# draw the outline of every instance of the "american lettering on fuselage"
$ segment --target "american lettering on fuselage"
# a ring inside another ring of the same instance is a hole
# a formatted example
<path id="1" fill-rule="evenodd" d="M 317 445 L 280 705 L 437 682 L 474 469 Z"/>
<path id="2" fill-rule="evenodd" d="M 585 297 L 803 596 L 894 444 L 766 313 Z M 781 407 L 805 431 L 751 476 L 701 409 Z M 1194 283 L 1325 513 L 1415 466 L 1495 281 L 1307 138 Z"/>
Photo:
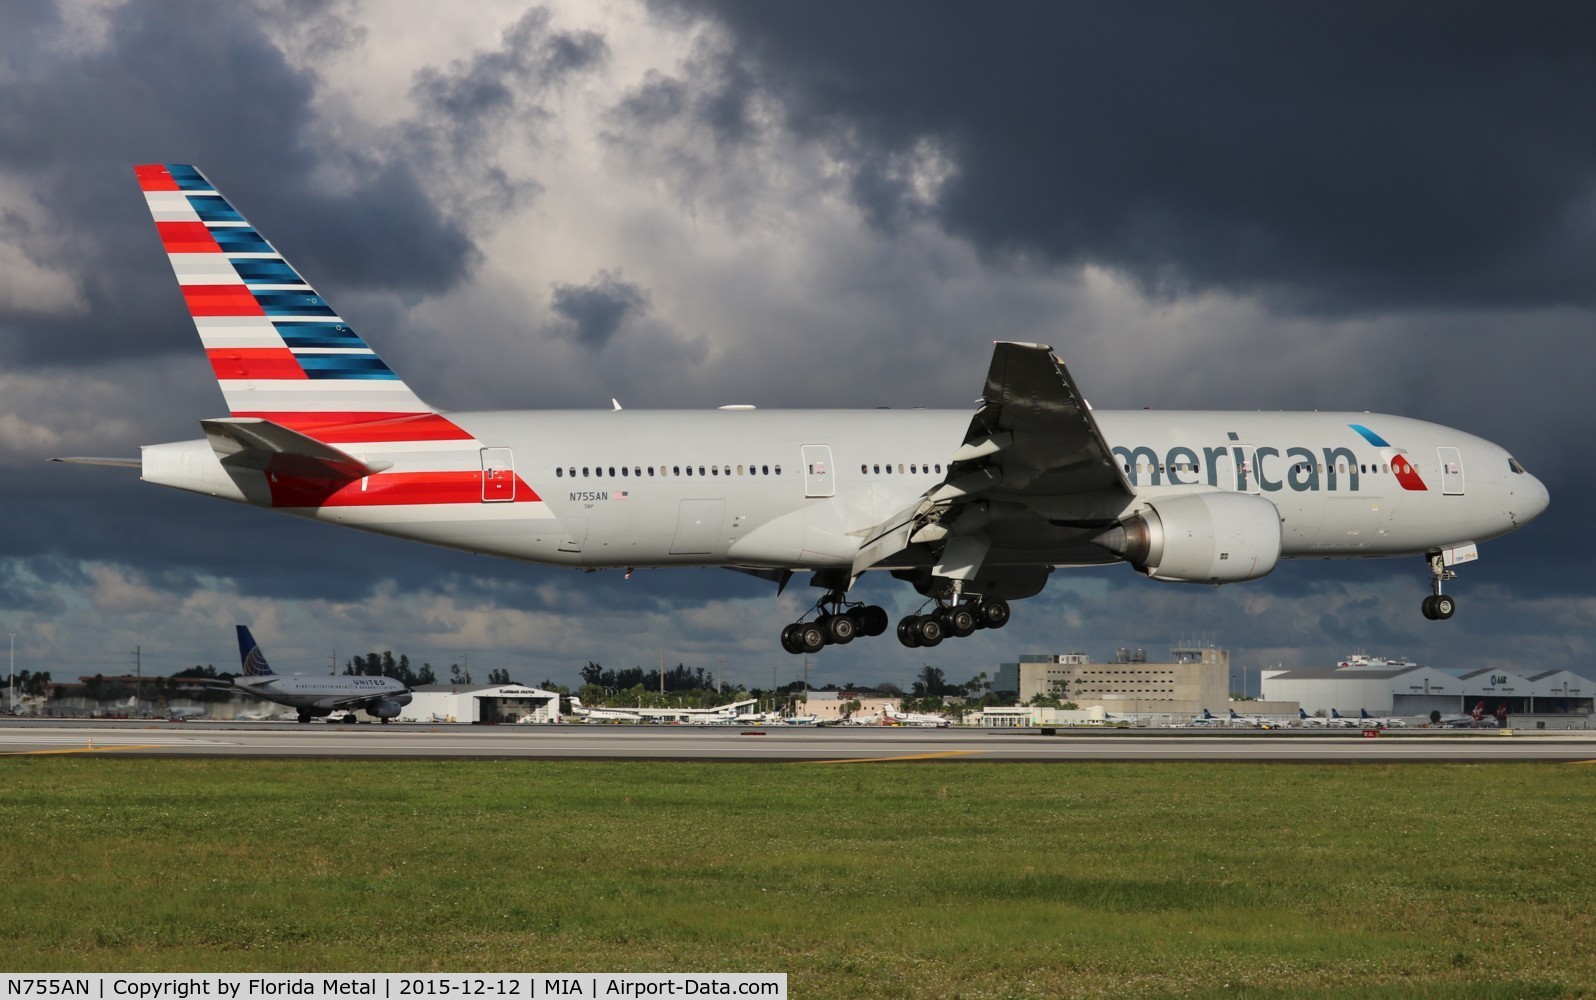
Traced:
<path id="1" fill-rule="evenodd" d="M 1006 624 L 1012 601 L 1037 594 L 1056 568 L 1123 563 L 1158 581 L 1219 584 L 1259 579 L 1284 558 L 1423 557 L 1432 593 L 1420 605 L 1426 619 L 1450 619 L 1456 602 L 1442 587 L 1484 542 L 1520 528 L 1546 509 L 1547 491 L 1507 451 L 1483 438 L 1425 421 L 1381 414 L 1097 411 L 1087 405 L 1065 363 L 1044 344 L 997 343 L 976 410 L 763 411 L 741 404 L 712 411 L 445 411 L 425 404 L 193 166 L 156 164 L 135 171 L 230 414 L 200 421 L 205 438 L 143 447 L 140 459 L 74 459 L 139 467 L 145 481 L 299 516 L 483 554 L 583 569 L 696 566 L 735 569 L 784 587 L 800 573 L 821 593 L 811 609 L 780 632 L 783 648 L 801 654 L 888 630 L 888 612 L 848 597 L 861 574 L 886 573 L 913 586 L 922 602 L 896 625 L 899 641 L 912 648 Z"/>

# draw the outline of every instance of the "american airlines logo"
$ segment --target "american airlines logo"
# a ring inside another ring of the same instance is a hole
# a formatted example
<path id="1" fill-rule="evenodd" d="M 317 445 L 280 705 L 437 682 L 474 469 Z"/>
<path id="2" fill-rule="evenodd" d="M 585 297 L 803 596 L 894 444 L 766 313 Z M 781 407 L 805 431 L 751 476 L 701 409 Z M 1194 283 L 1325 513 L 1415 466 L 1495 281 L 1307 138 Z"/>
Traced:
<path id="1" fill-rule="evenodd" d="M 1247 446 L 1238 444 L 1197 449 L 1178 445 L 1161 455 L 1149 446 L 1111 448 L 1132 486 L 1207 486 L 1229 490 L 1273 492 L 1358 492 L 1363 474 L 1358 455 L 1347 447 L 1323 447 L 1317 451 L 1306 447 Z M 1406 456 L 1395 450 L 1380 460 L 1405 490 L 1426 491 L 1426 486 Z M 1384 440 L 1356 425 L 1351 426 L 1374 445 L 1390 449 Z M 1239 436 L 1232 432 L 1228 435 L 1233 442 Z"/>

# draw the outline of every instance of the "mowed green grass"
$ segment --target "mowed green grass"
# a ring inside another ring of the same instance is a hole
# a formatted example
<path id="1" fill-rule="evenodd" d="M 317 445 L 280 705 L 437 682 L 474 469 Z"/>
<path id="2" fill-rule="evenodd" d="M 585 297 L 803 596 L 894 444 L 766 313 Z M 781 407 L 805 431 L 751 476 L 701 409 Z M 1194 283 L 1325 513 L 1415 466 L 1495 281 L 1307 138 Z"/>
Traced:
<path id="1" fill-rule="evenodd" d="M 0 764 L 0 823 L 7 860 L 0 884 L 0 967 L 8 970 L 523 971 L 786 971 L 794 997 L 1250 996 L 1343 995 L 1503 997 L 1596 995 L 1596 767 L 1576 765 L 898 764 L 751 764 L 153 760 L 106 757 L 13 757 Z"/>

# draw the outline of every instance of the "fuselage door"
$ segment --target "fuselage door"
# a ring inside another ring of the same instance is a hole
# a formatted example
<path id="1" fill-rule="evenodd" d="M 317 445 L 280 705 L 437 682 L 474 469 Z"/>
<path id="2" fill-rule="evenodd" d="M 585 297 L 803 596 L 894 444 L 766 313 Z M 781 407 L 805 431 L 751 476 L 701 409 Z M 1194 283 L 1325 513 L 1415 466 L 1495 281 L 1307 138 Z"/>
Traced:
<path id="1" fill-rule="evenodd" d="M 830 497 L 834 496 L 834 483 L 832 469 L 832 457 L 829 445 L 802 445 L 802 451 L 806 496 L 811 498 Z"/>
<path id="2" fill-rule="evenodd" d="M 1257 472 L 1255 447 L 1248 444 L 1230 443 L 1216 461 L 1216 482 L 1219 489 L 1256 494 L 1261 493 Z"/>
<path id="3" fill-rule="evenodd" d="M 515 480 L 512 449 L 504 447 L 486 447 L 481 449 L 482 483 L 482 502 L 510 502 L 515 500 Z"/>
<path id="4" fill-rule="evenodd" d="M 588 532 L 589 519 L 588 515 L 573 515 L 563 519 L 563 534 L 557 549 L 562 552 L 577 553 L 582 552 Z"/>
<path id="5" fill-rule="evenodd" d="M 1459 449 L 1455 447 L 1443 447 L 1437 449 L 1442 481 L 1442 491 L 1444 495 L 1461 495 L 1465 493 L 1464 473 Z"/>

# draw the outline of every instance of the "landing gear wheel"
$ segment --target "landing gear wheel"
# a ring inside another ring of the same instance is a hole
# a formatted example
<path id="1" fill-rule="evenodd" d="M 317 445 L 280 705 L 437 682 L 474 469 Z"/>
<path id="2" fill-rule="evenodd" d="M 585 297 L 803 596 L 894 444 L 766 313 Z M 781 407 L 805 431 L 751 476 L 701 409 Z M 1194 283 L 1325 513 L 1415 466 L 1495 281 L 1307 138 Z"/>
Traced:
<path id="1" fill-rule="evenodd" d="M 1441 594 L 1428 597 L 1423 601 L 1422 610 L 1425 617 L 1430 620 L 1448 620 L 1454 615 L 1456 608 L 1455 599 L 1448 595 Z"/>
<path id="2" fill-rule="evenodd" d="M 960 605 L 942 610 L 938 617 L 946 632 L 954 637 L 961 638 L 969 636 L 976 630 L 978 620 L 974 611 L 968 605 Z"/>
<path id="3" fill-rule="evenodd" d="M 819 627 L 812 623 L 802 623 L 797 626 L 795 637 L 801 653 L 808 654 L 816 653 L 825 646 L 825 636 Z"/>
<path id="4" fill-rule="evenodd" d="M 1001 599 L 990 599 L 982 601 L 979 607 L 979 614 L 984 627 L 993 629 L 1002 628 L 1010 619 L 1010 608 L 1007 602 Z"/>
<path id="5" fill-rule="evenodd" d="M 299 712 L 297 718 L 297 723 L 306 724 L 311 721 L 311 716 L 305 712 Z"/>
<path id="6" fill-rule="evenodd" d="M 916 624 L 918 620 L 916 616 L 908 616 L 901 620 L 897 627 L 897 635 L 901 644 L 909 648 L 917 648 L 921 645 L 916 628 Z"/>
<path id="7" fill-rule="evenodd" d="M 781 630 L 780 639 L 782 648 L 791 654 L 800 654 L 802 649 L 797 637 L 797 632 L 801 625 L 794 623 L 786 626 Z"/>
<path id="8" fill-rule="evenodd" d="M 860 634 L 870 637 L 879 636 L 887 630 L 890 622 L 887 612 L 879 606 L 870 605 L 860 609 L 856 612 L 858 616 Z"/>
<path id="9" fill-rule="evenodd" d="M 913 628 L 921 647 L 933 647 L 939 644 L 944 636 L 944 628 L 939 619 L 933 615 L 917 616 Z"/>
<path id="10" fill-rule="evenodd" d="M 840 645 L 850 643 L 855 636 L 857 629 L 853 618 L 847 614 L 824 615 L 817 623 L 821 629 L 827 641 Z"/>

